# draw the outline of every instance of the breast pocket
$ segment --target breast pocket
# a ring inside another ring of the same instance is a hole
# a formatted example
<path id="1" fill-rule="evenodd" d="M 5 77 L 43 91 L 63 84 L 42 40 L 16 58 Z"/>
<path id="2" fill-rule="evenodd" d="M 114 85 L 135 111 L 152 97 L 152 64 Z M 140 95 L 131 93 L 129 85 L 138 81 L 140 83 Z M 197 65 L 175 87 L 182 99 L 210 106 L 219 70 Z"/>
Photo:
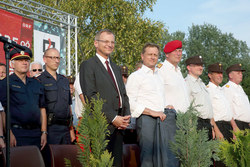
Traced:
<path id="1" fill-rule="evenodd" d="M 69 101 L 70 89 L 68 86 L 64 85 L 62 88 L 62 97 L 67 103 Z"/>
<path id="2" fill-rule="evenodd" d="M 10 93 L 11 99 L 11 103 L 16 104 L 17 104 L 21 105 L 26 103 L 25 99 L 27 99 L 26 94 L 24 88 L 23 88 L 19 86 L 17 86 L 11 85 L 11 89 Z"/>
<path id="3" fill-rule="evenodd" d="M 53 86 L 45 86 L 44 90 L 45 88 L 45 98 L 47 103 L 51 103 L 57 101 L 57 90 L 58 90 L 56 86 L 52 85 Z"/>
<path id="4" fill-rule="evenodd" d="M 42 93 L 42 92 L 39 87 L 36 87 L 32 89 L 33 97 L 34 102 L 39 102 L 40 93 L 41 95 Z"/>

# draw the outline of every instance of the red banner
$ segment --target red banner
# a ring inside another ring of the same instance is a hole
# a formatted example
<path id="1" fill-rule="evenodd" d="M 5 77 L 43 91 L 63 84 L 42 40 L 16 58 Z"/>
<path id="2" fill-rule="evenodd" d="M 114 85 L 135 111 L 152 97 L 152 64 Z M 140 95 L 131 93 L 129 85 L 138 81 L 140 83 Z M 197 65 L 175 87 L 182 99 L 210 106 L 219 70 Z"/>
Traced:
<path id="1" fill-rule="evenodd" d="M 8 12 L 4 10 L 0 9 L 0 36 L 4 36 L 14 41 L 23 46 L 26 46 L 31 49 L 32 48 L 33 30 L 33 20 L 25 18 L 21 16 Z M 6 63 L 5 58 L 5 53 L 3 49 L 3 43 L 0 42 L 0 62 L 5 63 Z"/>

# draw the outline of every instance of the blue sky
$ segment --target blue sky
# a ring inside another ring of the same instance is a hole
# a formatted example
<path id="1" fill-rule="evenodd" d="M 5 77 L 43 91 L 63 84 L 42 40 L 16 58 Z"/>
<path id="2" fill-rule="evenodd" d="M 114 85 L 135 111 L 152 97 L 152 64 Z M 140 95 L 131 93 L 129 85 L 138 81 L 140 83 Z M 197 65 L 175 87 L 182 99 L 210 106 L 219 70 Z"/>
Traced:
<path id="1" fill-rule="evenodd" d="M 174 32 L 178 30 L 185 32 L 188 32 L 188 27 L 192 27 L 192 24 L 201 25 L 207 23 L 214 25 L 224 33 L 232 33 L 235 38 L 239 40 L 246 41 L 249 48 L 250 46 L 250 0 L 188 0 L 157 0 L 157 1 L 153 8 L 153 12 L 146 11 L 145 16 L 154 20 L 163 22 L 170 33 Z"/>

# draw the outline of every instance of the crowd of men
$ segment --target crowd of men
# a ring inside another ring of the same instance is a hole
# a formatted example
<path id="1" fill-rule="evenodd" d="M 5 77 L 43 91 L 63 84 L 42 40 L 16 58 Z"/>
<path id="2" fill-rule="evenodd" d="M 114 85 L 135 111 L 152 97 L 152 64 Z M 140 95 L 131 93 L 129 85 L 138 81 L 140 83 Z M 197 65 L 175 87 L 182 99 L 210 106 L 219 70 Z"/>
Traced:
<path id="1" fill-rule="evenodd" d="M 97 94 L 105 101 L 102 110 L 108 120 L 110 135 L 106 137 L 109 141 L 107 148 L 112 154 L 114 161 L 113 165 L 118 167 L 122 165 L 123 142 L 128 138 L 133 137 L 132 133 L 125 133 L 126 129 L 135 129 L 140 151 L 140 159 L 142 167 L 163 166 L 179 166 L 179 161 L 172 152 L 169 145 L 170 141 L 174 142 L 174 138 L 176 130 L 176 112 L 186 112 L 192 101 L 199 114 L 197 129 L 207 128 L 209 139 L 225 139 L 230 141 L 234 137 L 231 131 L 249 129 L 250 123 L 250 106 L 248 97 L 240 85 L 244 70 L 240 64 L 232 65 L 226 69 L 229 82 L 220 88 L 223 78 L 223 67 L 221 63 L 212 64 L 208 66 L 208 72 L 209 82 L 207 87 L 200 78 L 204 68 L 204 62 L 201 56 L 192 56 L 185 61 L 188 75 L 184 78 L 178 65 L 182 58 L 182 42 L 178 40 L 171 41 L 166 44 L 163 50 L 166 56 L 165 62 L 158 64 L 160 49 L 158 45 L 153 43 L 145 43 L 141 53 L 141 61 L 135 71 L 129 75 L 126 65 L 120 67 L 113 63 L 110 56 L 115 48 L 115 36 L 112 31 L 105 29 L 100 31 L 95 35 L 94 45 L 96 49 L 92 54 L 92 58 L 82 62 L 79 73 L 75 76 L 65 77 L 57 73 L 61 58 L 58 50 L 54 48 L 47 49 L 42 57 L 45 64 L 44 72 L 40 62 L 29 63 L 32 57 L 32 51 L 27 48 L 23 51 L 15 48 L 10 52 L 11 60 L 14 69 L 14 73 L 10 75 L 10 105 L 11 121 L 10 142 L 11 146 L 35 145 L 42 150 L 46 150 L 48 144 L 70 144 L 76 140 L 75 132 L 73 127 L 77 125 L 77 120 L 81 119 L 85 101 L 97 98 Z M 0 64 L 0 111 L 0 147 L 5 147 L 4 137 L 5 127 L 5 118 L 4 109 L 7 105 L 6 84 L 6 68 L 4 64 Z"/>

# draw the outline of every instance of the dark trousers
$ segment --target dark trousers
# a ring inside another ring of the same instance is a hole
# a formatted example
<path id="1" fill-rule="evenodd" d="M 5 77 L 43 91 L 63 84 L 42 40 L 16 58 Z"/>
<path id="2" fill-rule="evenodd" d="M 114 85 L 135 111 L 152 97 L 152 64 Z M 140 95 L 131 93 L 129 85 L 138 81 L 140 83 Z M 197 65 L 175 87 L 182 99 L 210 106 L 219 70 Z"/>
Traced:
<path id="1" fill-rule="evenodd" d="M 109 140 L 108 146 L 107 147 L 108 151 L 112 153 L 112 157 L 114 157 L 113 166 L 117 167 L 121 167 L 122 166 L 122 162 L 123 146 L 123 131 L 121 130 L 116 129 L 107 139 Z"/>
<path id="2" fill-rule="evenodd" d="M 231 140 L 233 137 L 232 129 L 233 131 L 230 121 L 217 121 L 216 124 L 223 135 L 224 137 L 224 139 L 229 140 L 227 141 L 231 142 Z"/>
<path id="3" fill-rule="evenodd" d="M 71 144 L 70 134 L 69 129 L 69 127 L 64 125 L 60 125 L 54 124 L 55 125 L 48 126 L 48 134 L 47 138 L 48 144 Z"/>
<path id="4" fill-rule="evenodd" d="M 198 116 L 197 125 L 197 130 L 207 129 L 208 131 L 208 139 L 211 140 L 212 140 L 212 127 L 210 121 L 210 119 L 203 119 L 199 117 Z"/>
<path id="5" fill-rule="evenodd" d="M 235 120 L 235 121 L 237 125 L 240 130 L 250 129 L 249 123 L 250 125 L 250 123 L 245 122 L 237 120 Z"/>

